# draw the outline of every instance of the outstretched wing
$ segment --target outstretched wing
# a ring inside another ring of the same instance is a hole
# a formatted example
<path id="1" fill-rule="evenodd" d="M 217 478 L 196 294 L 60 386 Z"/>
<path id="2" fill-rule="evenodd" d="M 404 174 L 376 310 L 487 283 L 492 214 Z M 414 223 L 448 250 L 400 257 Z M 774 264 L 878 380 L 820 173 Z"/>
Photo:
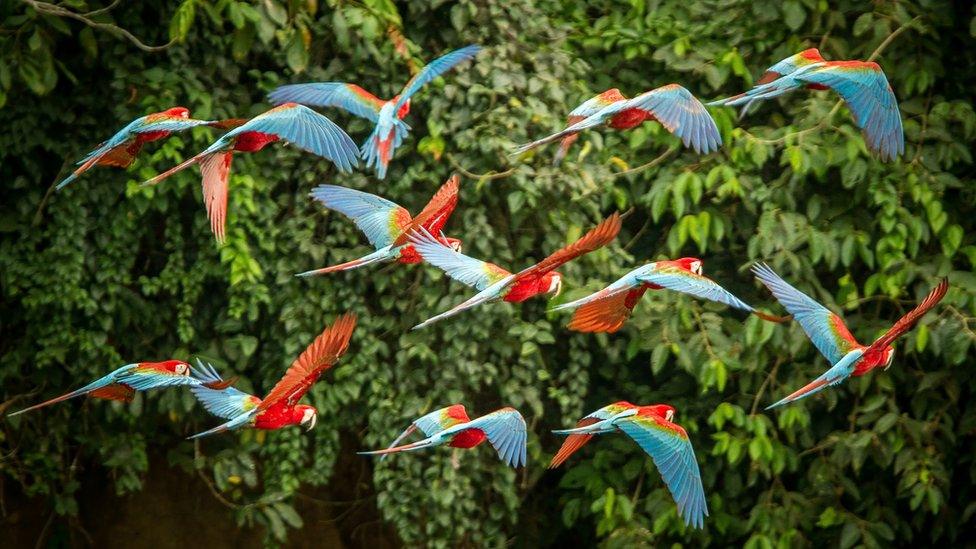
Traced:
<path id="1" fill-rule="evenodd" d="M 509 276 L 509 272 L 495 264 L 482 261 L 460 253 L 440 241 L 421 227 L 420 231 L 411 231 L 407 237 L 425 261 L 439 268 L 453 279 L 475 288 L 481 291 Z"/>
<path id="2" fill-rule="evenodd" d="M 685 430 L 678 425 L 652 415 L 635 415 L 616 421 L 615 425 L 634 440 L 654 461 L 677 505 L 679 514 L 687 524 L 699 528 L 703 527 L 704 518 L 708 513 L 700 472 L 693 448 Z"/>
<path id="3" fill-rule="evenodd" d="M 769 67 L 763 75 L 756 81 L 756 85 L 762 85 L 773 81 L 785 75 L 791 74 L 801 67 L 813 63 L 825 61 L 817 48 L 810 48 L 786 58 Z"/>
<path id="4" fill-rule="evenodd" d="M 776 298 L 794 317 L 820 352 L 831 364 L 835 364 L 851 351 L 859 345 L 841 318 L 779 277 L 768 265 L 762 263 L 752 266 L 753 273 L 773 294 Z"/>
<path id="5" fill-rule="evenodd" d="M 401 92 L 393 109 L 394 112 L 399 112 L 400 108 L 418 91 L 425 85 L 463 61 L 471 59 L 481 51 L 481 45 L 470 45 L 448 53 L 430 62 L 408 81 Z"/>
<path id="6" fill-rule="evenodd" d="M 943 278 L 937 286 L 931 290 L 929 294 L 911 311 L 902 317 L 884 334 L 870 345 L 865 354 L 882 350 L 889 346 L 893 341 L 912 328 L 917 322 L 923 316 L 943 299 L 948 289 L 948 278 Z"/>
<path id="7" fill-rule="evenodd" d="M 582 332 L 600 332 L 613 333 L 620 329 L 632 314 L 634 308 L 648 288 L 642 287 L 610 293 L 605 297 L 599 298 L 582 304 L 574 313 L 570 322 L 567 326 L 570 330 Z"/>
<path id="8" fill-rule="evenodd" d="M 686 89 L 678 84 L 668 84 L 637 96 L 627 101 L 624 108 L 634 108 L 647 112 L 672 133 L 681 139 L 686 147 L 690 147 L 700 153 L 708 153 L 718 149 L 721 144 L 721 138 L 716 124 L 703 104 Z"/>
<path id="9" fill-rule="evenodd" d="M 224 140 L 248 131 L 253 131 L 275 135 L 302 149 L 330 160 L 342 171 L 349 172 L 353 167 L 358 165 L 358 149 L 352 140 L 340 127 L 324 116 L 304 106 L 293 103 L 286 103 L 261 114 L 223 136 Z"/>
<path id="10" fill-rule="evenodd" d="M 192 376 L 177 374 L 173 372 L 147 366 L 140 364 L 135 367 L 123 373 L 118 374 L 116 378 L 118 382 L 122 383 L 138 391 L 167 387 L 197 385 L 201 383 Z"/>
<path id="11" fill-rule="evenodd" d="M 438 190 L 421 212 L 405 227 L 400 235 L 393 243 L 394 247 L 406 244 L 408 240 L 409 231 L 422 227 L 426 229 L 431 235 L 439 235 L 458 202 L 458 194 L 459 176 L 455 173 Z"/>
<path id="12" fill-rule="evenodd" d="M 315 340 L 292 364 L 283 377 L 267 395 L 258 407 L 258 411 L 266 409 L 274 403 L 284 400 L 290 405 L 294 405 L 308 390 L 322 372 L 334 365 L 346 351 L 356 323 L 356 315 L 347 313 L 338 318 L 333 324 L 325 329 Z"/>
<path id="13" fill-rule="evenodd" d="M 197 385 L 190 388 L 195 397 L 205 408 L 208 412 L 216 416 L 227 419 L 232 419 L 238 416 L 252 411 L 260 404 L 261 399 L 232 387 L 228 387 L 221 390 L 210 389 L 204 385 Z M 224 381 L 211 364 L 203 362 L 197 358 L 197 366 L 192 369 L 194 377 L 206 383 L 219 383 Z"/>
<path id="14" fill-rule="evenodd" d="M 663 265 L 654 270 L 638 276 L 638 280 L 645 283 L 654 284 L 675 291 L 688 294 L 699 298 L 717 302 L 739 309 L 751 312 L 755 309 L 741 300 L 707 277 L 670 265 Z"/>
<path id="15" fill-rule="evenodd" d="M 556 269 L 571 260 L 603 247 L 615 239 L 621 228 L 621 222 L 619 212 L 614 213 L 573 243 L 555 252 L 540 262 L 516 274 L 516 280 L 532 277 L 540 277 Z"/>
<path id="16" fill-rule="evenodd" d="M 203 197 L 212 231 L 218 242 L 223 242 L 225 238 L 225 232 L 228 189 L 228 181 L 233 153 L 228 151 L 207 155 L 199 162 L 202 176 L 202 187 Z"/>
<path id="17" fill-rule="evenodd" d="M 201 120 L 169 115 L 153 116 L 155 115 L 148 115 L 143 123 L 132 129 L 132 133 L 145 133 L 165 131 L 170 132 L 184 131 L 195 127 L 206 126 L 216 126 L 220 122 L 211 120 Z"/>
<path id="18" fill-rule="evenodd" d="M 504 463 L 514 467 L 524 466 L 526 462 L 526 453 L 527 431 L 525 421 L 519 412 L 513 408 L 506 407 L 454 428 L 456 430 L 478 429 L 485 433 L 488 440 L 496 450 Z"/>
<path id="19" fill-rule="evenodd" d="M 408 211 L 391 201 L 369 193 L 333 185 L 321 185 L 312 190 L 310 196 L 322 203 L 325 207 L 339 212 L 351 219 L 366 236 L 371 244 L 377 249 L 389 246 L 397 239 L 410 224 L 411 218 Z"/>
<path id="20" fill-rule="evenodd" d="M 271 103 L 278 105 L 289 102 L 320 107 L 337 107 L 347 111 L 354 115 L 376 122 L 384 102 L 369 92 L 357 85 L 339 82 L 321 82 L 317 83 L 293 84 L 280 86 L 269 93 L 268 98 Z"/>
<path id="21" fill-rule="evenodd" d="M 862 129 L 868 147 L 879 154 L 883 160 L 891 160 L 904 152 L 904 134 L 897 100 L 891 87 L 880 66 L 873 62 L 849 61 L 830 62 L 819 68 L 798 75 L 797 79 L 807 83 L 830 87 L 844 99 L 852 113 L 858 126 Z"/>

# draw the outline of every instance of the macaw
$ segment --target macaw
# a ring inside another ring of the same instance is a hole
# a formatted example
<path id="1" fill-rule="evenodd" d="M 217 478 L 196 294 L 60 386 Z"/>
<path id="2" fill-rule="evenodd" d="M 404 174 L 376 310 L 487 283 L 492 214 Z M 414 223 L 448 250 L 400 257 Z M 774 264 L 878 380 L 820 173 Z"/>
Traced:
<path id="1" fill-rule="evenodd" d="M 446 445 L 457 448 L 472 448 L 479 445 L 487 439 L 498 453 L 502 461 L 512 467 L 524 466 L 526 462 L 526 447 L 527 433 L 526 424 L 520 413 L 512 407 L 506 407 L 473 420 L 469 418 L 463 405 L 456 404 L 432 412 L 416 420 L 384 450 L 357 452 L 361 455 L 382 455 L 384 459 L 388 454 Z M 416 442 L 398 446 L 401 441 L 419 428 L 428 437 Z"/>
<path id="2" fill-rule="evenodd" d="M 183 131 L 194 127 L 203 126 L 231 129 L 242 123 L 240 119 L 220 120 L 222 121 L 189 119 L 189 110 L 184 107 L 174 107 L 161 112 L 153 113 L 135 119 L 98 147 L 77 163 L 79 167 L 57 185 L 56 189 L 60 190 L 95 165 L 109 166 L 125 168 L 130 165 L 145 143 L 163 139 L 178 131 Z"/>
<path id="3" fill-rule="evenodd" d="M 584 436 L 622 432 L 631 437 L 653 460 L 678 507 L 678 512 L 686 524 L 701 529 L 708 512 L 701 477 L 695 454 L 687 433 L 681 426 L 673 422 L 675 410 L 672 406 L 664 404 L 638 407 L 626 402 L 619 402 L 600 409 L 579 421 L 586 424 L 572 429 L 552 431 L 557 435 Z M 570 439 L 564 443 L 550 467 L 556 467 L 570 454 L 590 439 Z M 557 462 L 561 454 L 565 455 Z"/>
<path id="4" fill-rule="evenodd" d="M 188 438 L 194 439 L 230 430 L 246 427 L 268 430 L 274 430 L 294 425 L 308 425 L 307 430 L 314 428 L 317 418 L 317 410 L 312 406 L 297 403 L 323 373 L 331 367 L 345 354 L 356 323 L 356 316 L 348 313 L 341 316 L 318 336 L 292 364 L 281 379 L 263 399 L 243 392 L 231 387 L 215 390 L 202 386 L 191 387 L 191 391 L 210 413 L 230 421 Z M 212 366 L 199 363 L 194 374 L 206 381 L 220 384 L 221 378 Z"/>
<path id="5" fill-rule="evenodd" d="M 563 463 L 574 453 L 587 443 L 595 435 L 587 433 L 569 434 L 550 462 L 548 469 L 553 469 L 558 467 Z M 626 401 L 618 401 L 583 417 L 576 423 L 576 428 L 587 427 L 599 422 L 609 419 L 626 410 L 639 408 L 640 407 Z M 606 432 L 613 432 L 612 428 Z"/>
<path id="6" fill-rule="evenodd" d="M 771 409 L 810 396 L 829 386 L 838 385 L 852 376 L 861 376 L 880 366 L 886 371 L 894 361 L 894 350 L 891 343 L 914 326 L 917 321 L 944 297 L 948 289 L 948 280 L 944 278 L 922 301 L 918 306 L 900 319 L 884 334 L 868 346 L 858 343 L 839 315 L 832 312 L 779 277 L 767 264 L 756 264 L 752 269 L 755 275 L 774 295 L 777 299 L 793 316 L 819 351 L 833 365 L 826 372 L 805 386 L 766 408 Z"/>
<path id="7" fill-rule="evenodd" d="M 708 153 L 718 149 L 722 142 L 717 126 L 701 102 L 686 89 L 678 84 L 669 84 L 628 99 L 616 88 L 608 90 L 586 101 L 571 111 L 566 128 L 545 138 L 517 147 L 513 154 L 519 154 L 557 140 L 562 140 L 553 163 L 558 165 L 578 137 L 579 132 L 604 124 L 616 130 L 631 129 L 647 121 L 656 121 L 682 140 L 685 146 L 693 148 L 697 153 Z"/>
<path id="8" fill-rule="evenodd" d="M 395 261 L 406 264 L 418 264 L 423 260 L 406 238 L 410 230 L 422 227 L 430 233 L 438 236 L 438 240 L 457 252 L 461 252 L 461 240 L 443 236 L 442 230 L 457 204 L 459 176 L 454 175 L 441 187 L 417 217 L 412 218 L 407 210 L 390 201 L 375 195 L 334 185 L 322 185 L 311 191 L 311 196 L 328 208 L 335 210 L 352 219 L 359 229 L 364 232 L 376 251 L 361 258 L 341 264 L 301 273 L 295 276 L 305 277 L 352 269 L 378 262 Z"/>
<path id="9" fill-rule="evenodd" d="M 643 295 L 648 290 L 667 289 L 684 293 L 700 298 L 725 304 L 738 309 L 747 311 L 767 321 L 782 322 L 788 319 L 764 313 L 745 303 L 710 279 L 702 275 L 702 260 L 695 258 L 687 257 L 682 259 L 653 262 L 636 268 L 602 290 L 577 300 L 555 307 L 551 310 L 576 309 L 568 328 L 583 332 L 615 332 L 622 327 Z"/>
<path id="10" fill-rule="evenodd" d="M 375 123 L 374 130 L 361 147 L 361 154 L 368 167 L 375 167 L 378 179 L 384 179 L 391 158 L 411 129 L 403 120 L 409 111 L 411 97 L 425 85 L 460 63 L 476 56 L 483 49 L 477 45 L 470 45 L 441 56 L 428 64 L 409 80 L 400 93 L 388 101 L 384 101 L 357 85 L 340 82 L 305 83 L 280 86 L 271 92 L 268 97 L 274 105 L 289 101 L 317 107 L 337 107 Z"/>
<path id="11" fill-rule="evenodd" d="M 897 99 L 883 71 L 877 63 L 860 61 L 826 61 L 814 47 L 780 61 L 769 68 L 753 88 L 741 94 L 712 102 L 707 105 L 744 106 L 743 115 L 754 102 L 773 98 L 798 89 L 833 90 L 838 93 L 848 106 L 857 125 L 862 131 L 868 148 L 878 154 L 882 160 L 892 160 L 904 152 L 904 135 Z"/>
<path id="12" fill-rule="evenodd" d="M 125 365 L 85 386 L 66 394 L 8 415 L 13 416 L 87 394 L 92 398 L 130 402 L 134 396 L 136 391 L 175 386 L 202 386 L 206 383 L 215 388 L 223 388 L 223 383 L 212 380 L 201 380 L 191 376 L 190 365 L 180 360 L 169 360 L 161 362 L 144 362 Z"/>
<path id="13" fill-rule="evenodd" d="M 357 151 L 354 143 L 346 133 L 329 119 L 303 106 L 293 103 L 286 103 L 263 113 L 226 133 L 202 152 L 145 182 L 144 186 L 154 184 L 194 164 L 201 164 L 203 198 L 213 232 L 218 242 L 224 241 L 229 176 L 233 152 L 255 152 L 278 140 L 286 140 L 302 149 L 330 160 L 343 172 L 348 172 L 358 164 Z"/>
<path id="14" fill-rule="evenodd" d="M 558 297 L 561 290 L 562 277 L 555 269 L 573 259 L 600 248 L 612 241 L 620 231 L 621 221 L 618 213 L 614 213 L 575 242 L 557 251 L 538 263 L 514 274 L 496 265 L 464 255 L 443 244 L 429 233 L 413 231 L 407 237 L 425 261 L 439 268 L 452 278 L 477 289 L 476 295 L 453 308 L 414 326 L 415 330 L 479 305 L 483 303 L 501 300 L 513 303 L 519 303 L 537 295 L 551 293 Z"/>

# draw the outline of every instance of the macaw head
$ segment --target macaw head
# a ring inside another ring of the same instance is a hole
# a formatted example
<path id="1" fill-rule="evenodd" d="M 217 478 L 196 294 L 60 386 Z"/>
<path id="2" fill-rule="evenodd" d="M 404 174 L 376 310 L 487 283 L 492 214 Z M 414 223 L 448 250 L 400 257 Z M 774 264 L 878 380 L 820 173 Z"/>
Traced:
<path id="1" fill-rule="evenodd" d="M 448 246 L 453 250 L 458 253 L 462 253 L 462 241 L 459 239 L 449 237 L 445 237 Z"/>
<path id="2" fill-rule="evenodd" d="M 884 352 L 884 365 L 883 370 L 887 370 L 893 363 L 895 352 L 894 347 L 888 346 Z"/>
<path id="3" fill-rule="evenodd" d="M 141 363 L 141 366 L 148 368 L 173 374 L 180 376 L 190 376 L 190 365 L 185 362 L 177 360 L 167 360 L 167 361 L 152 363 Z"/>
<path id="4" fill-rule="evenodd" d="M 552 294 L 553 298 L 558 297 L 562 289 L 562 276 L 557 272 L 553 271 L 545 274 L 540 280 L 540 288 L 545 288 L 544 293 Z"/>
<path id="5" fill-rule="evenodd" d="M 666 404 L 659 404 L 641 408 L 643 412 L 649 415 L 653 415 L 664 418 L 667 422 L 673 422 L 676 412 L 675 408 Z"/>
<path id="6" fill-rule="evenodd" d="M 396 114 L 398 119 L 402 119 L 406 117 L 409 112 L 410 108 L 410 99 L 408 99 L 399 109 Z M 396 95 L 391 101 L 395 103 L 399 100 L 400 95 Z"/>
<path id="7" fill-rule="evenodd" d="M 167 115 L 173 117 L 185 118 L 189 118 L 190 112 L 188 108 L 182 107 L 173 107 L 162 112 Z"/>
<path id="8" fill-rule="evenodd" d="M 306 431 L 312 430 L 315 426 L 317 418 L 317 411 L 312 405 L 295 405 L 295 412 L 298 417 L 298 425 L 307 425 Z"/>
<path id="9" fill-rule="evenodd" d="M 703 276 L 703 264 L 700 259 L 692 257 L 686 257 L 676 260 L 676 263 L 683 269 L 696 275 Z"/>

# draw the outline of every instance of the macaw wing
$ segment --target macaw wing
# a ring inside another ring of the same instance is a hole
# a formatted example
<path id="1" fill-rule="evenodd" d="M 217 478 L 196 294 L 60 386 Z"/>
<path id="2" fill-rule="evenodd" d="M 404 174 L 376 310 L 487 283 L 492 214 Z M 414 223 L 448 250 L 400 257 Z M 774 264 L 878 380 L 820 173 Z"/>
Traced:
<path id="1" fill-rule="evenodd" d="M 293 84 L 280 86 L 269 93 L 268 98 L 271 103 L 278 105 L 289 102 L 320 107 L 335 107 L 343 109 L 356 116 L 377 122 L 384 102 L 358 85 L 340 82 L 322 82 L 318 83 Z"/>
<path id="2" fill-rule="evenodd" d="M 579 105 L 571 111 L 568 117 L 568 121 L 570 125 L 596 114 L 606 107 L 617 102 L 626 100 L 626 97 L 621 94 L 618 88 L 612 88 L 588 99 Z"/>
<path id="3" fill-rule="evenodd" d="M 508 271 L 494 264 L 482 261 L 460 253 L 440 241 L 421 227 L 420 231 L 409 232 L 408 239 L 424 260 L 440 269 L 453 279 L 475 288 L 481 291 L 511 275 Z"/>
<path id="4" fill-rule="evenodd" d="M 411 218 L 408 211 L 393 202 L 375 195 L 361 191 L 333 185 L 321 185 L 312 190 L 310 196 L 322 203 L 325 207 L 339 212 L 352 220 L 365 235 L 374 248 L 379 249 L 392 245 L 410 224 Z"/>
<path id="5" fill-rule="evenodd" d="M 812 63 L 825 61 L 817 48 L 810 48 L 786 58 L 769 67 L 763 75 L 756 81 L 756 85 L 766 84 L 775 80 L 785 75 L 791 74 L 801 67 Z"/>
<path id="6" fill-rule="evenodd" d="M 146 117 L 144 116 L 134 120 L 119 130 L 110 138 L 91 151 L 83 158 L 76 163 L 76 165 L 94 164 L 93 160 L 100 158 L 114 149 L 132 140 L 136 129 L 142 126 Z"/>
<path id="7" fill-rule="evenodd" d="M 526 462 L 527 429 L 524 419 L 518 411 L 510 407 L 506 407 L 476 419 L 453 428 L 455 430 L 478 429 L 485 433 L 488 440 L 496 450 L 504 463 L 514 467 L 524 466 Z"/>
<path id="8" fill-rule="evenodd" d="M 848 353 L 824 373 L 808 384 L 766 408 L 768 410 L 808 397 L 819 392 L 827 387 L 837 385 L 847 379 L 854 372 L 856 364 L 865 354 L 864 349 L 854 349 Z"/>
<path id="9" fill-rule="evenodd" d="M 571 260 L 603 247 L 615 239 L 621 228 L 621 222 L 619 212 L 614 213 L 573 243 L 553 253 L 538 263 L 516 274 L 516 280 L 532 277 L 540 277 L 556 269 Z"/>
<path id="10" fill-rule="evenodd" d="M 195 385 L 190 389 L 194 396 L 205 408 L 208 412 L 216 416 L 227 419 L 232 419 L 249 412 L 257 407 L 261 401 L 258 397 L 241 391 L 233 387 L 228 387 L 221 390 L 211 389 L 203 385 Z M 193 376 L 206 383 L 216 383 L 224 381 L 211 364 L 202 362 L 197 358 L 197 367 L 192 368 Z"/>
<path id="11" fill-rule="evenodd" d="M 543 138 L 526 144 L 520 145 L 513 150 L 513 154 L 519 154 L 546 144 L 571 136 L 588 129 L 602 125 L 611 117 L 626 109 L 626 101 L 617 101 L 606 106 L 589 116 L 581 119 L 576 117 L 570 117 L 570 124 L 562 130 Z"/>
<path id="12" fill-rule="evenodd" d="M 901 117 L 897 100 L 891 87 L 880 66 L 873 62 L 847 61 L 830 63 L 796 76 L 799 81 L 829 87 L 838 93 L 847 104 L 857 124 L 863 131 L 869 149 L 878 152 L 883 160 L 890 160 L 904 152 L 904 136 Z"/>
<path id="13" fill-rule="evenodd" d="M 259 115 L 224 135 L 221 142 L 245 132 L 252 131 L 275 135 L 302 149 L 332 161 L 341 171 L 348 172 L 358 164 L 358 149 L 353 141 L 340 127 L 324 116 L 304 106 L 293 103 L 286 103 Z"/>
<path id="14" fill-rule="evenodd" d="M 463 61 L 471 59 L 481 51 L 482 47 L 478 45 L 469 45 L 446 54 L 430 62 L 408 81 L 401 92 L 393 109 L 394 112 L 399 112 L 400 108 L 418 91 L 425 85 Z"/>
<path id="15" fill-rule="evenodd" d="M 722 141 L 716 124 L 703 104 L 686 89 L 678 84 L 669 84 L 644 93 L 626 101 L 626 108 L 635 108 L 649 113 L 669 131 L 681 139 L 686 147 L 690 147 L 700 153 L 708 153 L 718 149 Z"/>
<path id="16" fill-rule="evenodd" d="M 865 352 L 867 354 L 873 351 L 879 351 L 884 349 L 890 345 L 893 341 L 912 328 L 917 322 L 923 316 L 943 299 L 948 289 L 948 282 L 947 278 L 943 278 L 937 286 L 931 290 L 921 302 L 911 311 L 902 317 L 884 334 L 879 338 L 873 342 Z"/>
<path id="17" fill-rule="evenodd" d="M 409 224 L 405 226 L 399 237 L 393 243 L 394 247 L 407 244 L 410 231 L 422 227 L 426 229 L 431 235 L 439 235 L 451 214 L 454 210 L 458 201 L 458 192 L 459 176 L 455 174 L 441 186 L 421 212 L 411 220 Z"/>
<path id="18" fill-rule="evenodd" d="M 459 404 L 454 405 L 442 408 L 429 413 L 416 420 L 414 424 L 424 432 L 427 437 L 432 436 L 444 430 L 459 424 L 469 422 L 470 420 L 463 405 Z"/>
<path id="19" fill-rule="evenodd" d="M 708 512 L 700 472 L 693 448 L 687 434 L 683 428 L 662 418 L 651 416 L 631 416 L 615 422 L 616 426 L 634 440 L 651 457 L 662 476 L 678 507 L 679 514 L 687 524 L 701 529 Z"/>
<path id="20" fill-rule="evenodd" d="M 118 381 L 138 391 L 160 388 L 178 386 L 196 385 L 200 382 L 191 376 L 178 374 L 153 368 L 145 368 L 138 364 L 136 367 L 116 377 Z"/>
<path id="21" fill-rule="evenodd" d="M 213 234 L 218 242 L 223 242 L 225 238 L 226 216 L 228 192 L 228 182 L 233 153 L 228 151 L 215 153 L 203 157 L 199 163 L 202 176 L 202 194 Z"/>
<path id="22" fill-rule="evenodd" d="M 755 309 L 744 302 L 712 280 L 707 277 L 700 275 L 672 266 L 663 266 L 637 277 L 639 281 L 660 286 L 667 289 L 684 293 L 700 298 L 724 304 L 739 309 L 751 312 Z"/>
<path id="23" fill-rule="evenodd" d="M 823 356 L 832 364 L 836 364 L 847 354 L 859 345 L 841 318 L 805 294 L 801 292 L 781 278 L 767 264 L 756 264 L 752 269 L 754 274 L 773 294 L 776 298 L 794 317 Z"/>
<path id="24" fill-rule="evenodd" d="M 218 121 L 193 119 L 174 116 L 163 116 L 158 118 L 154 118 L 150 115 L 143 124 L 133 129 L 131 133 L 143 133 L 164 131 L 173 132 L 184 131 L 195 127 L 204 126 L 212 126 Z"/>
<path id="25" fill-rule="evenodd" d="M 582 304 L 574 313 L 570 322 L 567 326 L 570 330 L 582 332 L 598 332 L 613 333 L 620 329 L 632 314 L 634 308 L 646 291 L 647 287 L 639 287 L 628 290 L 624 290 L 610 293 L 605 296 Z"/>
<path id="26" fill-rule="evenodd" d="M 569 434 L 559 449 L 552 459 L 548 468 L 552 469 L 559 466 L 574 453 L 588 442 L 595 435 L 588 433 Z M 634 406 L 627 403 L 619 402 L 604 407 L 597 410 L 580 419 L 576 424 L 576 428 L 587 427 L 605 420 L 609 420 L 624 410 Z"/>
<path id="27" fill-rule="evenodd" d="M 356 315 L 347 312 L 325 329 L 292 364 L 281 379 L 260 403 L 256 410 L 261 411 L 280 401 L 286 401 L 289 405 L 293 405 L 305 394 L 321 373 L 335 364 L 348 348 L 349 341 L 356 325 Z"/>

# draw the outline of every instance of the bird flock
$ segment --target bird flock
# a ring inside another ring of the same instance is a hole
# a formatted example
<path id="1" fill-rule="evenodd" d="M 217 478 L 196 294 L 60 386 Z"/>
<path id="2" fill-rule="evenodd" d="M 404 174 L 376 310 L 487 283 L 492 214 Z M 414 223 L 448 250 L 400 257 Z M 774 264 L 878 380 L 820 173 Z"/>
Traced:
<path id="1" fill-rule="evenodd" d="M 357 85 L 341 82 L 304 83 L 280 86 L 268 95 L 275 107 L 249 120 L 195 120 L 180 106 L 137 118 L 79 161 L 77 169 L 57 185 L 59 190 L 94 166 L 128 167 L 145 144 L 200 125 L 227 130 L 213 145 L 144 183 L 150 186 L 196 163 L 201 168 L 203 200 L 215 239 L 224 240 L 230 167 L 234 153 L 255 152 L 276 141 L 284 141 L 332 162 L 340 172 L 349 172 L 363 160 L 383 180 L 395 152 L 410 132 L 407 117 L 412 97 L 428 83 L 482 51 L 473 44 L 446 54 L 426 65 L 390 100 L 383 101 Z M 476 292 L 468 300 L 413 327 L 417 330 L 486 303 L 500 301 L 518 303 L 537 296 L 559 295 L 564 282 L 558 267 L 613 242 L 621 228 L 621 216 L 615 212 L 575 241 L 536 263 L 515 272 L 462 253 L 462 240 L 446 236 L 444 229 L 459 200 L 459 177 L 451 176 L 416 216 L 386 198 L 336 185 L 320 185 L 311 192 L 312 199 L 352 220 L 375 250 L 363 257 L 297 274 L 306 278 L 383 262 L 428 263 Z M 894 362 L 893 343 L 944 297 L 949 283 L 943 278 L 918 305 L 869 346 L 858 342 L 839 316 L 789 284 L 764 263 L 752 265 L 753 274 L 789 313 L 783 317 L 755 309 L 703 274 L 703 260 L 689 257 L 640 265 L 601 290 L 553 309 L 571 311 L 570 331 L 612 333 L 622 328 L 647 290 L 670 290 L 733 307 L 773 323 L 796 321 L 830 365 L 823 375 L 766 408 L 785 405 Z M 80 396 L 129 402 L 136 391 L 185 385 L 209 413 L 226 421 L 191 438 L 242 428 L 270 429 L 316 425 L 317 409 L 298 402 L 325 371 L 335 365 L 346 352 L 356 325 L 356 315 L 347 312 L 328 325 L 290 366 L 263 399 L 234 388 L 236 378 L 223 379 L 213 366 L 198 359 L 195 366 L 179 360 L 130 363 L 79 389 L 9 415 L 14 415 Z M 826 61 L 816 49 L 808 49 L 771 65 L 751 90 L 706 105 L 742 107 L 742 116 L 756 103 L 800 89 L 833 90 L 845 101 L 870 150 L 883 160 L 892 160 L 904 151 L 903 127 L 894 94 L 879 64 L 861 61 Z M 687 432 L 675 421 L 677 410 L 668 404 L 637 405 L 621 400 L 582 417 L 573 428 L 552 432 L 567 437 L 548 466 L 557 468 L 595 435 L 624 433 L 652 458 L 687 525 L 701 529 L 708 511 L 697 460 Z M 669 84 L 629 98 L 612 88 L 582 103 L 568 114 L 566 128 L 513 150 L 517 155 L 559 140 L 554 162 L 558 165 L 582 131 L 601 126 L 621 131 L 656 121 L 696 153 L 707 154 L 722 147 L 721 135 L 705 105 L 679 84 Z M 515 467 L 526 465 L 527 427 L 521 414 L 509 406 L 471 420 L 463 404 L 453 404 L 415 419 L 386 449 L 359 453 L 385 456 L 443 445 L 468 449 L 489 441 L 505 464 Z M 340 108 L 375 124 L 360 148 L 337 124 L 308 107 Z M 425 439 L 403 443 L 419 430 Z"/>

